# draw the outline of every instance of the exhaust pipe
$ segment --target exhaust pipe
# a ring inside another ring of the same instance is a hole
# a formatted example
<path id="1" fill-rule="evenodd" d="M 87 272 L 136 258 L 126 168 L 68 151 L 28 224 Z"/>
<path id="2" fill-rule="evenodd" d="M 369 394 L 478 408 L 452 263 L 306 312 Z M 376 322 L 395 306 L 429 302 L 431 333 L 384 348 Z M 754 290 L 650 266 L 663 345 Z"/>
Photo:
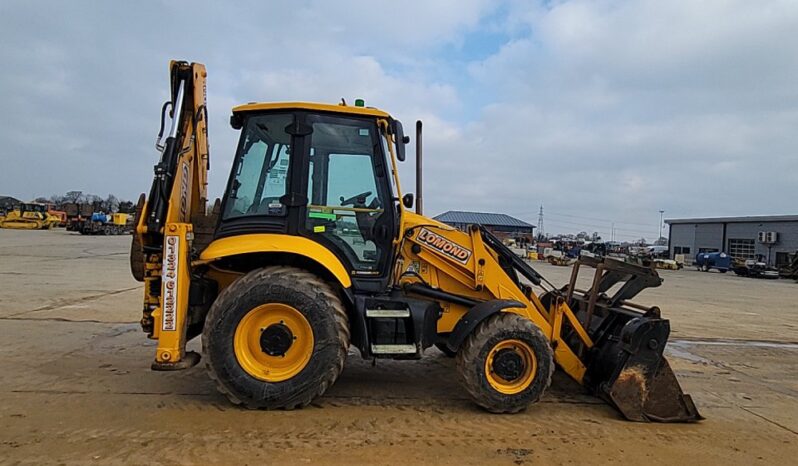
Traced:
<path id="1" fill-rule="evenodd" d="M 422 178 L 422 127 L 423 125 L 421 120 L 417 120 L 416 125 L 416 203 L 416 213 L 423 216 Z"/>

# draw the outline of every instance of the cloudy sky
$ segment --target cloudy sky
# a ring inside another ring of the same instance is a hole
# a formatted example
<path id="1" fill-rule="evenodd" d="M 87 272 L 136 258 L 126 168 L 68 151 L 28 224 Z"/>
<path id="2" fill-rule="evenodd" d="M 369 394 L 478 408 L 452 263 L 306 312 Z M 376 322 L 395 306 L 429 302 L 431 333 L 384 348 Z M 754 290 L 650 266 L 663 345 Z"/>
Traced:
<path id="1" fill-rule="evenodd" d="M 549 232 L 598 231 L 608 238 L 614 222 L 616 239 L 655 238 L 661 209 L 670 217 L 798 213 L 798 1 L 512 1 L 458 0 L 383 2 L 350 0 L 273 2 L 149 1 L 134 2 L 2 0 L 0 14 L 0 193 L 26 199 L 74 190 L 133 199 L 148 188 L 157 154 L 153 147 L 162 102 L 168 97 L 168 60 L 174 57 L 207 64 L 212 166 L 210 193 L 221 195 L 237 136 L 227 123 L 231 106 L 249 101 L 312 100 L 332 103 L 359 97 L 403 120 L 409 129 L 418 118 L 425 120 L 425 206 L 429 215 L 452 209 L 505 212 L 536 224 L 538 207 L 545 206 L 544 229 Z M 410 160 L 400 167 L 406 192 L 413 186 L 413 164 Z"/>

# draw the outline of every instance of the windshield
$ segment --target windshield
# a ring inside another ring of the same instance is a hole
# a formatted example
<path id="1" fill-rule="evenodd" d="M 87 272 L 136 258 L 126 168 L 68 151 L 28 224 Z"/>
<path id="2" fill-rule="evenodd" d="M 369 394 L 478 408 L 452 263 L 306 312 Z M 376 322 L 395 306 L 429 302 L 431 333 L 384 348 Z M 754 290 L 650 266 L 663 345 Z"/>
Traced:
<path id="1" fill-rule="evenodd" d="M 224 219 L 250 215 L 285 215 L 285 209 L 281 199 L 286 194 L 287 180 L 289 172 L 291 148 L 290 143 L 290 135 L 285 132 L 285 128 L 294 121 L 293 115 L 263 115 L 248 118 L 239 149 L 241 154 L 234 168 L 234 175 L 225 205 Z"/>

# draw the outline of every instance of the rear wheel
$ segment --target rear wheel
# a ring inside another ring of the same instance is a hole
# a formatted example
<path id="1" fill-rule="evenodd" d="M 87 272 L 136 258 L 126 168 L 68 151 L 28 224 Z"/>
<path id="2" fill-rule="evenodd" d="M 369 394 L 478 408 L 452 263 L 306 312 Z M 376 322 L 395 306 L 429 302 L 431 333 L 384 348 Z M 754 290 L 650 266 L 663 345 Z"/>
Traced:
<path id="1" fill-rule="evenodd" d="M 530 404 L 538 401 L 550 384 L 554 368 L 552 349 L 546 337 L 534 323 L 520 315 L 502 312 L 493 316 L 482 322 L 466 340 L 457 355 L 457 366 L 463 385 L 477 404 L 494 413 L 514 413 L 523 410 Z"/>
<path id="2" fill-rule="evenodd" d="M 337 294 L 327 282 L 302 269 L 279 266 L 252 271 L 223 290 L 211 308 L 207 317 L 202 337 L 207 369 L 217 388 L 233 402 L 254 409 L 291 409 L 305 406 L 331 386 L 342 371 L 349 343 L 349 330 L 346 312 Z"/>

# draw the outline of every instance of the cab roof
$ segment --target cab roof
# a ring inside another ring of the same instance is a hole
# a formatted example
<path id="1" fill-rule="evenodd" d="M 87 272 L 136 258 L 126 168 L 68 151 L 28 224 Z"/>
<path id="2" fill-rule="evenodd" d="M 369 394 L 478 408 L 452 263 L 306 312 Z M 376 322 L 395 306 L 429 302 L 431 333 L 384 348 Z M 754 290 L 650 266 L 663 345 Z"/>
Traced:
<path id="1" fill-rule="evenodd" d="M 304 110 L 330 112 L 386 118 L 392 118 L 387 112 L 371 107 L 360 107 L 348 105 L 338 105 L 317 103 L 305 102 L 281 102 L 259 103 L 253 102 L 237 106 L 232 109 L 233 113 L 239 113 L 256 111 L 275 110 Z"/>

